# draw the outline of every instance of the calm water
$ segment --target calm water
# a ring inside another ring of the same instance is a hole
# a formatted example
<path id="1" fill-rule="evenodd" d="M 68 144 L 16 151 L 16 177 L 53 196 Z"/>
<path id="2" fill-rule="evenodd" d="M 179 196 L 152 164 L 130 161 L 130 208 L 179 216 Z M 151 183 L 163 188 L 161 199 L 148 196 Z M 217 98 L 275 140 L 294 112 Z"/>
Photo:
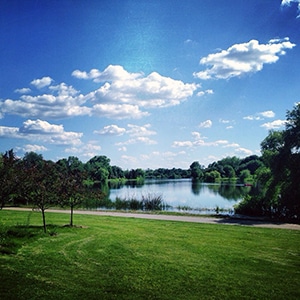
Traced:
<path id="1" fill-rule="evenodd" d="M 194 183 L 189 179 L 182 179 L 178 180 L 150 180 L 139 186 L 135 185 L 125 185 L 119 188 L 111 188 L 109 198 L 114 202 L 117 196 L 122 199 L 128 199 L 135 198 L 140 200 L 143 194 L 145 196 L 149 194 L 154 195 L 161 195 L 165 203 L 172 206 L 171 210 L 178 210 L 178 207 L 183 207 L 198 211 L 203 211 L 214 210 L 217 206 L 221 209 L 232 210 L 234 205 L 245 196 L 252 188 L 239 185 L 210 184 L 198 182 Z"/>

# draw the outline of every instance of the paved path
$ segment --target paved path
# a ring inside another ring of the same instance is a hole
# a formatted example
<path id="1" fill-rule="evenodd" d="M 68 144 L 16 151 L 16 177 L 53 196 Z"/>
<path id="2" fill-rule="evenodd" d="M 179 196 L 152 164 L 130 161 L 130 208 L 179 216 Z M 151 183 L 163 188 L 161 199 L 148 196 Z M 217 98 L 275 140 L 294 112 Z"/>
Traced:
<path id="1" fill-rule="evenodd" d="M 259 227 L 272 228 L 285 229 L 300 230 L 300 225 L 288 223 L 274 222 L 259 220 L 252 218 L 238 217 L 226 217 L 222 218 L 212 217 L 193 216 L 187 215 L 188 216 L 166 215 L 161 214 L 131 213 L 124 212 L 104 211 L 81 210 L 75 210 L 73 214 L 81 214 L 103 216 L 105 216 L 135 218 L 157 220 L 175 221 L 188 222 L 201 223 L 216 224 L 237 225 Z M 4 210 L 11 210 L 32 211 L 32 209 L 26 208 L 21 208 L 5 207 Z M 49 209 L 45 212 L 62 213 L 70 213 L 70 210 L 59 210 Z"/>

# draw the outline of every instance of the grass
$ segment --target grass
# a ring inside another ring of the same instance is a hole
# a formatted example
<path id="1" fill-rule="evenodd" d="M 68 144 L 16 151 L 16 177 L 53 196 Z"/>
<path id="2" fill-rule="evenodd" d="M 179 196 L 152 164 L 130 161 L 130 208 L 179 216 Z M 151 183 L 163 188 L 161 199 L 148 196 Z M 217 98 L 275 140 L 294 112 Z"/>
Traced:
<path id="1" fill-rule="evenodd" d="M 68 214 L 47 213 L 47 221 L 50 234 L 42 234 L 40 213 L 34 212 L 0 211 L 0 222 L 2 241 L 20 239 L 13 247 L 14 251 L 0 254 L 0 276 L 1 280 L 0 299 L 179 299 L 300 299 L 300 232 L 289 230 L 177 222 L 82 215 L 75 215 L 75 224 L 82 225 L 72 228 L 64 226 L 68 221 Z M 30 237 L 23 233 L 18 237 L 18 228 L 31 232 Z M 6 248 L 10 247 L 8 242 Z"/>

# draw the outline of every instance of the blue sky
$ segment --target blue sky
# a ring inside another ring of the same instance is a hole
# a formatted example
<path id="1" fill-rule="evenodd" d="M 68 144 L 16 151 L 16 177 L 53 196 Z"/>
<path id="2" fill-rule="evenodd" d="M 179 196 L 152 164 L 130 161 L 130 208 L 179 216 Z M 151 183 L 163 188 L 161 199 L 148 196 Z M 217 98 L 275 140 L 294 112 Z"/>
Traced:
<path id="1" fill-rule="evenodd" d="M 119 165 L 122 169 L 172 167 L 188 168 L 193 161 L 198 161 L 204 166 L 227 156 L 245 157 L 254 154 L 260 155 L 260 143 L 271 129 L 283 129 L 286 112 L 299 102 L 300 88 L 300 0 L 218 0 L 187 0 L 183 1 L 165 0 L 108 0 L 94 1 L 66 0 L 52 1 L 30 0 L 24 1 L 2 0 L 0 7 L 0 153 L 12 148 L 20 158 L 27 152 L 34 151 L 53 161 L 75 155 L 84 162 L 96 155 L 105 155 L 111 159 L 111 165 Z"/>

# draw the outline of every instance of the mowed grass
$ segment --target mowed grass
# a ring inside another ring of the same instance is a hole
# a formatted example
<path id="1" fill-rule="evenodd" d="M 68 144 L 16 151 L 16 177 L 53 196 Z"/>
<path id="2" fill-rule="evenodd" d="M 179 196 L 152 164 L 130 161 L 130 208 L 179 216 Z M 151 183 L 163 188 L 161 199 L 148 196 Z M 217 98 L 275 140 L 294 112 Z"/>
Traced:
<path id="1" fill-rule="evenodd" d="M 11 233 L 13 240 L 19 239 L 19 243 L 14 243 L 13 250 L 10 254 L 0 253 L 0 299 L 179 299 L 300 299 L 300 231 L 290 230 L 204 224 L 83 215 L 75 215 L 74 223 L 79 226 L 72 228 L 62 226 L 68 223 L 69 215 L 56 213 L 46 213 L 49 234 L 43 234 L 41 226 L 41 215 L 37 212 L 4 211 L 0 211 L 0 225 L 2 232 L 2 247 L 10 247 L 8 240 Z M 31 234 L 16 236 L 18 230 L 23 231 L 29 230 Z"/>

